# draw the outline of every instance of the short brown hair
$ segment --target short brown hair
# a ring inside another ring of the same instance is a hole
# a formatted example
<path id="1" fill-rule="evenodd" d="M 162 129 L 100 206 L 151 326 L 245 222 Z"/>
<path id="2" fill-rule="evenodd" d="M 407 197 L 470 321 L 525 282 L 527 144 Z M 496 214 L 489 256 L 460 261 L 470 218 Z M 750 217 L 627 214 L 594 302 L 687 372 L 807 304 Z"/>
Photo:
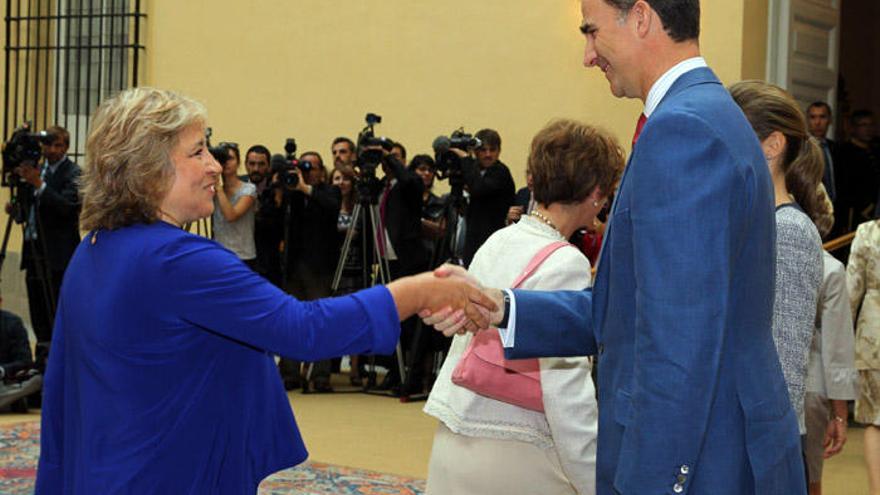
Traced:
<path id="1" fill-rule="evenodd" d="M 532 141 L 529 157 L 527 171 L 532 174 L 534 198 L 539 204 L 548 205 L 554 203 L 571 204 L 580 202 L 587 198 L 596 187 L 606 196 L 612 192 L 624 167 L 624 154 L 617 140 L 609 132 L 573 120 L 561 119 L 551 122 L 536 134 Z"/>
<path id="2" fill-rule="evenodd" d="M 64 144 L 69 147 L 70 143 L 70 135 L 68 131 L 63 127 L 55 125 L 50 127 L 45 131 L 52 136 L 53 141 L 61 139 Z"/>
<path id="3" fill-rule="evenodd" d="M 206 110 L 201 104 L 189 98 L 170 91 L 142 87 L 126 90 L 103 102 L 96 111 L 86 145 L 86 165 L 83 172 L 81 192 L 83 197 L 83 205 L 80 222 L 84 230 L 119 228 L 141 222 L 151 223 L 157 220 L 159 205 L 169 190 L 175 173 L 170 157 L 182 131 L 195 125 L 204 126 L 206 122 Z"/>

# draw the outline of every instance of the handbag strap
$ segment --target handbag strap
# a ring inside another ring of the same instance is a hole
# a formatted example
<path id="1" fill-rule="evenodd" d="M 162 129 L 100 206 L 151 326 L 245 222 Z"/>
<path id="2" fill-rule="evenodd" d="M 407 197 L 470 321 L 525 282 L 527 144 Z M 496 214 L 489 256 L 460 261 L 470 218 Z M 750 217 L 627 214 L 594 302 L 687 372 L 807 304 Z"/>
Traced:
<path id="1" fill-rule="evenodd" d="M 524 270 L 512 284 L 511 288 L 518 288 L 525 280 L 529 278 L 540 265 L 552 254 L 559 249 L 570 245 L 570 243 L 563 241 L 556 241 L 542 248 L 531 260 Z"/>

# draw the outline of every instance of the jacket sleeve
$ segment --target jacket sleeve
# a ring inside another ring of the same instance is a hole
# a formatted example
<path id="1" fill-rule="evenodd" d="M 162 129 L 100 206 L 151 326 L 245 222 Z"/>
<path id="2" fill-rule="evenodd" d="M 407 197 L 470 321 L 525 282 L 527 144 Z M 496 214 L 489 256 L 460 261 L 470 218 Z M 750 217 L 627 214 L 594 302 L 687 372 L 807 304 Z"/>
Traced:
<path id="1" fill-rule="evenodd" d="M 273 353 L 304 361 L 316 361 L 348 354 L 390 354 L 397 343 L 400 326 L 395 303 L 389 291 L 382 285 L 346 296 L 303 302 L 283 292 L 248 268 L 231 252 L 206 239 L 188 235 L 166 248 L 162 273 L 168 274 L 164 304 L 171 308 L 187 323 Z"/>
<path id="2" fill-rule="evenodd" d="M 595 355 L 597 347 L 593 331 L 592 306 L 592 289 L 587 289 L 580 291 L 533 291 L 517 289 L 513 291 L 516 305 L 515 342 L 513 347 L 505 349 L 505 358 L 510 359 L 519 359 L 541 357 L 562 357 Z"/>
<path id="3" fill-rule="evenodd" d="M 405 204 L 411 207 L 416 207 L 420 212 L 422 207 L 422 197 L 424 190 L 424 184 L 421 178 L 413 171 L 409 170 L 398 160 L 392 155 L 387 155 L 386 161 L 398 183 L 396 187 L 400 189 Z"/>
<path id="4" fill-rule="evenodd" d="M 841 263 L 832 258 L 833 268 L 828 274 L 825 284 L 824 299 L 819 303 L 822 309 L 821 326 L 821 357 L 825 376 L 824 380 L 827 398 L 834 400 L 853 400 L 857 399 L 858 377 L 854 361 L 854 335 L 852 317 L 846 282 L 846 274 Z"/>
<path id="5" fill-rule="evenodd" d="M 633 388 L 630 392 L 630 417 L 623 434 L 614 486 L 622 494 L 671 493 L 680 466 L 689 466 L 691 476 L 699 476 L 699 460 L 718 378 L 729 307 L 729 288 L 732 278 L 731 261 L 736 255 L 732 234 L 749 228 L 743 220 L 755 196 L 754 184 L 751 190 L 723 140 L 698 116 L 681 113 L 666 113 L 654 115 L 642 133 L 630 166 L 632 240 L 635 289 Z"/>

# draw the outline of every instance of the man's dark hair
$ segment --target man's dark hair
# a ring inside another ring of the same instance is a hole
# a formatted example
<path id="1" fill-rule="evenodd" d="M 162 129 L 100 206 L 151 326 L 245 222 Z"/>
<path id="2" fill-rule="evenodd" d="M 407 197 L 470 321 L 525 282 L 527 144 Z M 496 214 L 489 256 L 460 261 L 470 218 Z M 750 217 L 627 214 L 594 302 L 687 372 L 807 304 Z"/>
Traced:
<path id="1" fill-rule="evenodd" d="M 861 109 L 853 112 L 850 117 L 850 125 L 857 125 L 859 121 L 865 118 L 873 118 L 873 111 L 865 109 Z"/>
<path id="2" fill-rule="evenodd" d="M 64 127 L 58 126 L 52 126 L 47 129 L 47 133 L 51 135 L 53 140 L 61 139 L 64 143 L 66 147 L 70 145 L 70 135 L 68 131 Z"/>
<path id="3" fill-rule="evenodd" d="M 501 138 L 498 132 L 492 129 L 488 129 L 483 129 L 477 132 L 475 136 L 477 138 L 481 141 L 483 146 L 490 146 L 501 150 Z"/>
<path id="4" fill-rule="evenodd" d="M 246 153 L 245 157 L 251 153 L 263 154 L 266 158 L 267 162 L 271 162 L 271 154 L 269 150 L 266 146 L 259 144 L 249 147 Z"/>
<path id="5" fill-rule="evenodd" d="M 331 147 L 341 142 L 343 142 L 347 143 L 350 150 L 353 151 L 355 150 L 355 143 L 350 139 L 346 137 L 342 136 L 335 138 L 332 143 Z"/>
<path id="6" fill-rule="evenodd" d="M 426 165 L 433 170 L 437 168 L 434 159 L 430 155 L 424 154 L 420 154 L 415 156 L 414 156 L 408 167 L 409 170 L 415 171 L 418 167 L 422 165 Z"/>
<path id="7" fill-rule="evenodd" d="M 397 148 L 401 150 L 401 154 L 405 165 L 407 156 L 407 152 L 406 149 L 403 144 L 399 143 L 400 142 L 395 142 L 392 147 L 392 149 Z"/>
<path id="8" fill-rule="evenodd" d="M 832 110 L 829 104 L 823 101 L 816 101 L 812 103 L 807 107 L 807 113 L 814 108 L 825 108 L 828 113 L 829 117 L 832 116 Z"/>
<path id="9" fill-rule="evenodd" d="M 698 39 L 700 32 L 700 9 L 699 0 L 645 0 L 658 15 L 666 32 L 674 41 L 679 42 Z M 627 13 L 633 7 L 637 0 L 605 0 L 606 3 L 614 7 L 623 13 Z"/>

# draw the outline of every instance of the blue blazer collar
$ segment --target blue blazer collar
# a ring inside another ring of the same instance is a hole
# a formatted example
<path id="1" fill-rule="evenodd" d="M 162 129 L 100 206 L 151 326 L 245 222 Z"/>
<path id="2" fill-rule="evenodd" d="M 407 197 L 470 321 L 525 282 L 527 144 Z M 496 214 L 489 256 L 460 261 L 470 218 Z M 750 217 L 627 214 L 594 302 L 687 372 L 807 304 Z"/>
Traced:
<path id="1" fill-rule="evenodd" d="M 705 84 L 721 84 L 721 82 L 710 68 L 706 67 L 701 67 L 687 72 L 679 77 L 673 84 L 660 102 L 657 108 L 661 108 L 664 102 L 685 90 L 696 85 Z"/>

